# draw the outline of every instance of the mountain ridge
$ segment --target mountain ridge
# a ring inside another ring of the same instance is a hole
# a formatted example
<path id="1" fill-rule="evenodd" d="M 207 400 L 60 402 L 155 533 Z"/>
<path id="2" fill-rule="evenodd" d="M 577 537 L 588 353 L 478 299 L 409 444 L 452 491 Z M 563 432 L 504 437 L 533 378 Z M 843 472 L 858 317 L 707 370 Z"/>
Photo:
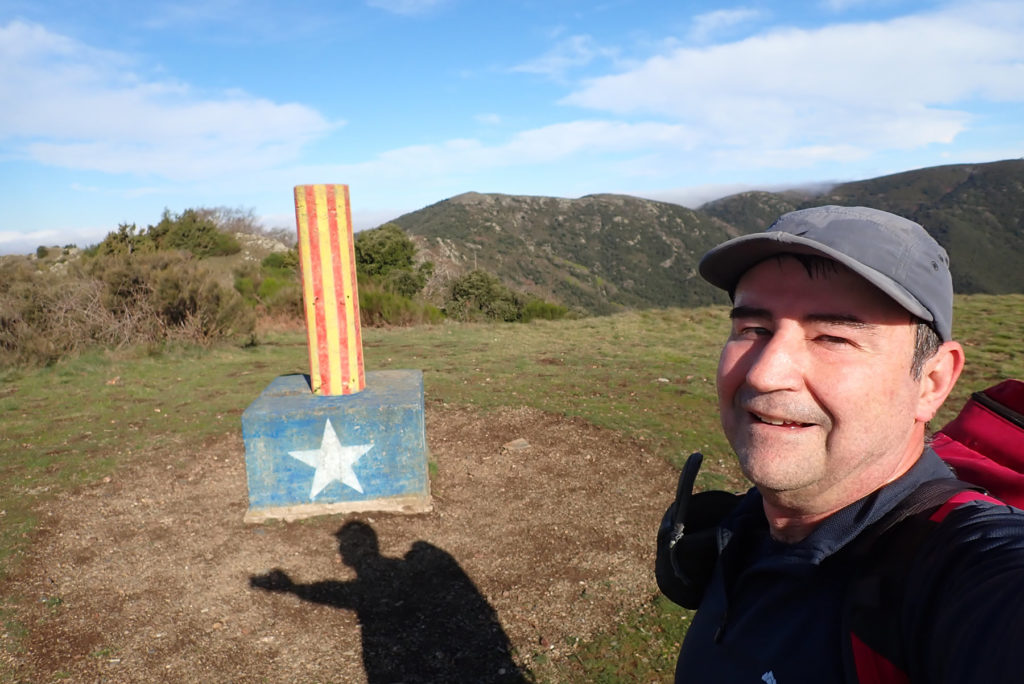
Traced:
<path id="1" fill-rule="evenodd" d="M 823 204 L 867 205 L 901 214 L 921 223 L 950 253 L 956 292 L 1024 292 L 1024 270 L 1018 266 L 1024 254 L 1024 159 L 931 167 L 837 185 L 822 191 L 748 191 L 721 198 L 692 209 L 677 204 L 612 193 L 600 193 L 574 198 L 466 192 L 393 219 L 417 244 L 422 259 L 433 261 L 440 277 L 454 277 L 477 268 L 492 272 L 509 286 L 589 313 L 602 314 L 630 308 L 693 306 L 726 302 L 725 296 L 707 284 L 697 275 L 697 265 L 705 250 L 733 236 L 762 230 L 783 212 Z"/>

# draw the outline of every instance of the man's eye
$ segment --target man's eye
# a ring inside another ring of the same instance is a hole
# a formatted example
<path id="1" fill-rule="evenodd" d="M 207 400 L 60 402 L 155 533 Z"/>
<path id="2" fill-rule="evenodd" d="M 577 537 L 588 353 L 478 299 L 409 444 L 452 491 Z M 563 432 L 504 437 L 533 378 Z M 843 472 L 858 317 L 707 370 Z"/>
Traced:
<path id="1" fill-rule="evenodd" d="M 823 342 L 827 344 L 842 345 L 847 345 L 851 344 L 849 339 L 837 336 L 829 335 L 819 335 L 817 339 L 818 341 Z"/>
<path id="2" fill-rule="evenodd" d="M 767 328 L 760 326 L 747 325 L 743 326 L 739 326 L 737 330 L 738 335 L 745 337 L 756 337 L 770 334 L 770 332 Z"/>

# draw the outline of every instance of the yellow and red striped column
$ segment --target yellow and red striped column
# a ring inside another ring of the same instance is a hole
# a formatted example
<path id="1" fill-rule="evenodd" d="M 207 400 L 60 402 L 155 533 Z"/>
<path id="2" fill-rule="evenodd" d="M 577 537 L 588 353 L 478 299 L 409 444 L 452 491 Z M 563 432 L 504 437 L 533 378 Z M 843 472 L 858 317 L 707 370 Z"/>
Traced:
<path id="1" fill-rule="evenodd" d="M 309 349 L 311 388 L 316 395 L 352 394 L 365 389 L 355 260 L 348 185 L 298 185 L 294 189 L 299 252 Z"/>

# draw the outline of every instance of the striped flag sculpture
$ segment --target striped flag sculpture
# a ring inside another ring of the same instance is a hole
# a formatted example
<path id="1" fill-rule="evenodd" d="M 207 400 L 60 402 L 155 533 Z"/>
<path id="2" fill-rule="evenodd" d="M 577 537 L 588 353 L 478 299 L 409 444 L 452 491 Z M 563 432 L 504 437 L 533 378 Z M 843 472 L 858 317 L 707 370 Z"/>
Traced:
<path id="1" fill-rule="evenodd" d="M 276 377 L 242 415 L 249 500 L 248 523 L 275 518 L 289 520 L 327 514 L 373 511 L 419 513 L 431 510 L 425 436 L 423 377 L 421 370 L 392 370 L 364 373 L 352 226 L 347 185 L 299 185 L 294 192 L 311 374 Z"/>
<path id="2" fill-rule="evenodd" d="M 365 389 L 365 382 L 349 193 L 348 185 L 301 185 L 295 187 L 295 205 L 310 362 L 310 379 L 313 392 L 318 395 L 334 395 L 355 393 Z"/>

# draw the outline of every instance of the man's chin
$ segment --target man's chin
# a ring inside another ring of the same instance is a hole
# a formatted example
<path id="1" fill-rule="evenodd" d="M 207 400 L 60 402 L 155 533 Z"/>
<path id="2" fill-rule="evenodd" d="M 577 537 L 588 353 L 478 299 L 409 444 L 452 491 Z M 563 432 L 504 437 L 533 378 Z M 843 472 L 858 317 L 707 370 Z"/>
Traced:
<path id="1" fill-rule="evenodd" d="M 780 494 L 789 491 L 799 490 L 812 484 L 814 479 L 806 468 L 797 467 L 792 458 L 792 454 L 784 461 L 776 455 L 760 453 L 739 455 L 739 464 L 743 473 L 763 494 L 768 493 Z"/>

